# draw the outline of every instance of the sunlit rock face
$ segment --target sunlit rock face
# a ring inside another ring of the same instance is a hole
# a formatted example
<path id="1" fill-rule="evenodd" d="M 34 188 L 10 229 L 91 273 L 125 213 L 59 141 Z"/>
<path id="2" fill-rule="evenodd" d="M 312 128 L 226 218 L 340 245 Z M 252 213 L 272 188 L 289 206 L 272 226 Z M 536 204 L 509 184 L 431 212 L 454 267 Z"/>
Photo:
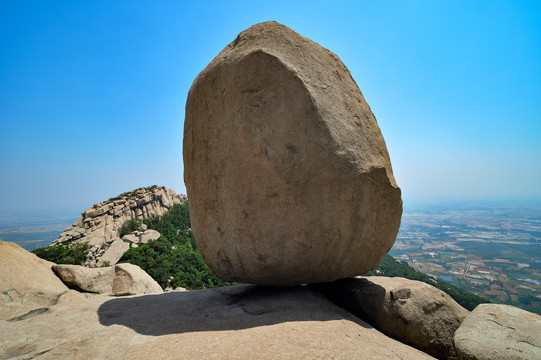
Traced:
<path id="1" fill-rule="evenodd" d="M 216 57 L 196 78 L 190 90 L 187 102 L 184 135 L 184 177 L 188 194 L 193 233 L 204 260 L 215 273 L 224 280 L 271 285 L 292 285 L 302 283 L 325 282 L 361 274 L 375 268 L 392 246 L 399 228 L 402 209 L 401 192 L 395 181 L 385 143 L 375 118 L 349 71 L 336 55 L 283 25 L 273 22 L 256 25 L 243 32 Z"/>

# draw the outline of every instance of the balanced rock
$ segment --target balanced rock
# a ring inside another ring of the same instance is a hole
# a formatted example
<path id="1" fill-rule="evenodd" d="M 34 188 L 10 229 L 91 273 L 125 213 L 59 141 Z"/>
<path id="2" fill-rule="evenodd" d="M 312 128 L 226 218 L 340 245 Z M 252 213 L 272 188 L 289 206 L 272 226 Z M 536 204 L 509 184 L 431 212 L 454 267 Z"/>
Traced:
<path id="1" fill-rule="evenodd" d="M 456 332 L 454 338 L 455 349 L 462 360 L 514 360 L 541 359 L 541 316 L 509 305 L 489 304 L 481 304 L 474 309 L 470 315 L 466 317 L 462 324 Z"/>
<path id="2" fill-rule="evenodd" d="M 53 263 L 42 259 L 22 248 L 17 244 L 0 240 L 0 320 L 5 320 L 24 315 L 31 312 L 46 308 L 57 303 L 61 295 L 65 293 L 69 290 L 55 274 L 51 268 Z"/>
<path id="3" fill-rule="evenodd" d="M 401 341 L 440 359 L 457 359 L 453 344 L 453 339 L 455 332 L 469 312 L 453 300 L 449 295 L 438 289 L 425 283 L 398 277 L 388 277 L 372 276 L 370 277 L 359 277 L 352 279 L 344 279 L 331 283 L 314 285 L 314 288 L 320 290 L 335 302 L 348 310 L 387 335 Z"/>
<path id="4" fill-rule="evenodd" d="M 225 280 L 272 285 L 290 285 L 302 283 L 323 282 L 362 274 L 376 267 L 392 246 L 399 228 L 402 209 L 401 192 L 394 179 L 386 145 L 375 118 L 349 71 L 335 54 L 284 26 L 273 21 L 256 25 L 241 33 L 197 76 L 188 95 L 183 143 L 184 178 L 188 194 L 192 229 L 203 258 L 216 275 Z"/>

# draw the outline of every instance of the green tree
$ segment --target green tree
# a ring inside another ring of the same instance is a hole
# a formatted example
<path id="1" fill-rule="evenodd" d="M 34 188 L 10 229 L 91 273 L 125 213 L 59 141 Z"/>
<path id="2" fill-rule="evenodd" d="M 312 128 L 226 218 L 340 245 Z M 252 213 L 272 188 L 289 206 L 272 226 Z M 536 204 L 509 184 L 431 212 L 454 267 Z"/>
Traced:
<path id="1" fill-rule="evenodd" d="M 86 243 L 74 243 L 71 242 L 67 243 L 61 243 L 43 248 L 37 248 L 31 252 L 39 257 L 57 264 L 64 264 L 83 265 L 89 250 L 89 245 Z"/>
<path id="2" fill-rule="evenodd" d="M 164 216 L 155 216 L 143 221 L 149 228 L 160 232 L 161 236 L 158 240 L 153 240 L 128 250 L 119 262 L 127 262 L 138 265 L 159 283 L 163 288 L 170 287 L 184 287 L 188 289 L 196 289 L 223 286 L 233 284 L 224 281 L 215 276 L 203 261 L 191 232 L 189 212 L 187 204 L 174 205 Z"/>

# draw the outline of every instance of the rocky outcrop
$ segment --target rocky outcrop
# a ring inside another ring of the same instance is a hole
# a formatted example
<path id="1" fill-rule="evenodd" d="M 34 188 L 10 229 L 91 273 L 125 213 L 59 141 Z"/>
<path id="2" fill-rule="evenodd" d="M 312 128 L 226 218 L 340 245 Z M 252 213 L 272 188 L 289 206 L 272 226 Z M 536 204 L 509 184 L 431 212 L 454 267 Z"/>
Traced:
<path id="1" fill-rule="evenodd" d="M 120 238 L 116 237 L 105 242 L 100 246 L 95 246 L 91 248 L 89 253 L 86 257 L 85 265 L 89 267 L 95 267 L 110 266 L 116 264 L 130 247 L 136 247 L 140 244 L 145 244 L 152 240 L 156 240 L 160 238 L 160 232 L 149 229 L 142 231 L 135 231 Z"/>
<path id="2" fill-rule="evenodd" d="M 39 311 L 55 304 L 61 295 L 69 290 L 55 274 L 51 269 L 53 263 L 46 261 L 23 249 L 15 243 L 0 241 L 0 320 L 5 320 L 24 315 L 33 311 Z"/>
<path id="3" fill-rule="evenodd" d="M 110 266 L 116 264 L 120 260 L 123 255 L 130 247 L 129 243 L 128 243 L 117 237 L 108 241 L 103 244 L 95 251 L 91 251 L 85 263 L 91 267 L 95 267 Z"/>
<path id="4" fill-rule="evenodd" d="M 85 262 L 85 266 L 98 267 L 102 265 L 107 261 L 112 266 L 122 256 L 121 251 L 125 251 L 130 247 L 122 244 L 122 240 L 118 238 L 121 226 L 127 221 L 134 218 L 145 219 L 155 215 L 160 216 L 167 212 L 175 204 L 181 204 L 187 200 L 186 196 L 177 194 L 173 191 L 162 186 L 155 186 L 147 188 L 142 188 L 125 193 L 115 198 L 96 204 L 91 208 L 82 212 L 82 218 L 66 229 L 52 245 L 64 242 L 85 242 L 90 244 L 90 252 Z"/>
<path id="5" fill-rule="evenodd" d="M 333 283 L 315 285 L 315 288 L 321 291 L 338 303 L 385 334 L 441 359 L 456 359 L 456 355 L 453 345 L 453 337 L 463 320 L 470 312 L 458 304 L 448 295 L 442 291 L 425 283 L 398 277 L 393 278 L 374 276 L 340 280 Z"/>
<path id="6" fill-rule="evenodd" d="M 71 288 L 79 291 L 120 296 L 131 295 L 154 294 L 163 292 L 159 284 L 144 271 L 137 266 L 132 264 L 119 264 L 113 267 L 95 268 L 88 268 L 76 265 L 54 265 L 53 270 L 64 283 Z"/>
<path id="7" fill-rule="evenodd" d="M 461 359 L 466 360 L 504 360 L 541 359 L 541 316 L 512 306 L 492 304 L 480 304 L 472 312 L 463 322 L 455 334 L 454 339 L 456 350 Z"/>
<path id="8" fill-rule="evenodd" d="M 188 94 L 183 146 L 184 178 L 188 194 L 193 233 L 204 260 L 214 273 L 225 280 L 271 285 L 286 285 L 329 281 L 362 274 L 376 267 L 392 246 L 399 228 L 402 209 L 401 193 L 394 179 L 386 145 L 375 118 L 349 71 L 335 54 L 278 23 L 268 22 L 256 25 L 243 32 L 216 57 L 196 78 Z"/>
<path id="9" fill-rule="evenodd" d="M 333 304 L 321 295 L 305 287 L 287 288 L 269 288 L 240 285 L 230 287 L 184 292 L 171 292 L 158 295 L 115 298 L 96 296 L 87 299 L 56 305 L 40 315 L 23 321 L 0 322 L 1 343 L 0 358 L 27 359 L 37 357 L 44 360 L 69 358 L 78 359 L 306 359 L 404 359 L 419 360 L 432 358 L 422 352 L 390 338 Z"/>

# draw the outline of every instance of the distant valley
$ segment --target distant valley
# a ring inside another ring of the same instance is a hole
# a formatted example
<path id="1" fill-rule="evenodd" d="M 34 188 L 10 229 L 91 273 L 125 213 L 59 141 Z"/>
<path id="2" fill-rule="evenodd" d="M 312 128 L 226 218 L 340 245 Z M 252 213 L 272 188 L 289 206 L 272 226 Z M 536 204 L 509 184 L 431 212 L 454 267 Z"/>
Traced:
<path id="1" fill-rule="evenodd" d="M 59 213 L 55 214 L 35 213 L 20 215 L 22 214 L 0 214 L 0 239 L 16 243 L 25 249 L 31 251 L 37 248 L 48 246 L 69 226 L 79 218 L 79 213 L 75 212 L 71 214 Z"/>
<path id="2" fill-rule="evenodd" d="M 519 306 L 530 311 L 541 313 L 541 206 L 529 205 L 521 206 L 458 204 L 454 206 L 421 206 L 411 207 L 405 210 L 400 231 L 390 255 L 402 260 L 421 272 L 440 278 L 496 303 L 503 303 Z"/>

